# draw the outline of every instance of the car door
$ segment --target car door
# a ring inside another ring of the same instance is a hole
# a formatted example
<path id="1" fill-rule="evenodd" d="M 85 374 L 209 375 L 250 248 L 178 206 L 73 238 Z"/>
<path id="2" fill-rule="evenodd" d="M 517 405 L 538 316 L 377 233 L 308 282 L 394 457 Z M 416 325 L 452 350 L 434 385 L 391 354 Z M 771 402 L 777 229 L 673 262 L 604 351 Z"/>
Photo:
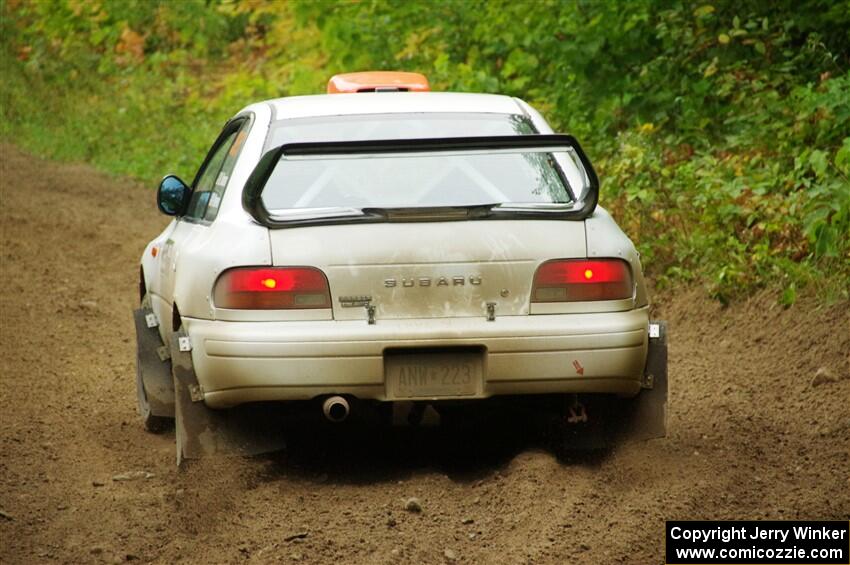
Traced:
<path id="1" fill-rule="evenodd" d="M 192 184 L 192 194 L 186 213 L 177 219 L 176 225 L 164 243 L 160 265 L 160 278 L 164 311 L 158 314 L 160 319 L 169 322 L 164 325 L 169 329 L 164 334 L 170 333 L 172 325 L 170 321 L 174 305 L 173 295 L 177 274 L 177 261 L 182 253 L 187 253 L 205 237 L 217 214 L 225 190 L 248 133 L 251 120 L 248 116 L 232 119 L 224 128 L 209 151 Z"/>

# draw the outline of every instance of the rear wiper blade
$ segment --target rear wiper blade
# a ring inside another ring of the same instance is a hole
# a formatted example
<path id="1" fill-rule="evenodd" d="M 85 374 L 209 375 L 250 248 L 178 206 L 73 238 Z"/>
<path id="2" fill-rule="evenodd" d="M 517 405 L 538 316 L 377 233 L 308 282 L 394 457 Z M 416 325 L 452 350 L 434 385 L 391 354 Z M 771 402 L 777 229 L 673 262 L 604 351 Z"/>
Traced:
<path id="1" fill-rule="evenodd" d="M 368 216 L 379 216 L 388 221 L 402 221 L 406 222 L 421 221 L 450 220 L 454 219 L 461 220 L 487 217 L 493 208 L 500 204 L 483 204 L 481 205 L 425 207 L 403 207 L 393 208 L 371 207 L 362 208 L 361 211 Z"/>
<path id="2" fill-rule="evenodd" d="M 460 220 L 489 218 L 495 216 L 508 216 L 523 215 L 528 216 L 553 214 L 559 214 L 573 210 L 575 202 L 559 203 L 534 202 L 530 203 L 494 203 L 471 205 L 428 207 L 400 207 L 396 208 L 376 207 L 367 207 L 360 210 L 365 217 L 380 218 L 385 221 L 398 221 L 402 222 Z"/>
<path id="3" fill-rule="evenodd" d="M 421 207 L 366 207 L 362 208 L 344 207 L 320 207 L 281 209 L 272 209 L 268 213 L 270 219 L 277 222 L 308 222 L 328 220 L 336 220 L 377 222 L 420 222 L 482 219 L 500 216 L 530 216 L 562 213 L 572 209 L 575 203 L 489 203 L 485 204 Z"/>

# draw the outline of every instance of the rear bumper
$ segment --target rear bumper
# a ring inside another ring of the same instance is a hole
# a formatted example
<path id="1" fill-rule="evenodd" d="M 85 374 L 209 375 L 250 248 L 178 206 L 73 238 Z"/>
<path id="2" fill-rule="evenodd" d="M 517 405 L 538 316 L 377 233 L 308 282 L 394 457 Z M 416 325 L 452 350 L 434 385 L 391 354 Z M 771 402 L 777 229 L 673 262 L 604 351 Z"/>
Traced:
<path id="1" fill-rule="evenodd" d="M 648 308 L 641 308 L 624 312 L 500 317 L 490 323 L 483 318 L 380 320 L 373 326 L 360 321 L 240 322 L 183 319 L 192 343 L 192 362 L 207 405 L 220 408 L 256 401 L 303 400 L 326 394 L 350 394 L 362 399 L 388 400 L 384 374 L 384 351 L 393 348 L 476 346 L 485 349 L 483 381 L 474 399 L 504 394 L 578 393 L 610 393 L 629 396 L 639 393 L 647 355 Z"/>

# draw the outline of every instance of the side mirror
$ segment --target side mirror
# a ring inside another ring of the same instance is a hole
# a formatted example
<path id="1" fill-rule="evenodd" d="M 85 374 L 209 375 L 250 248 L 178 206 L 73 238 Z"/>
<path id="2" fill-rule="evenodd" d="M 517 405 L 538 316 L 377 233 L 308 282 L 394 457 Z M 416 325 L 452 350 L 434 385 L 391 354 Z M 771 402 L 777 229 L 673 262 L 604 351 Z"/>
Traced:
<path id="1" fill-rule="evenodd" d="M 166 215 L 177 216 L 184 214 L 188 206 L 191 195 L 191 190 L 177 175 L 169 174 L 162 179 L 158 188 L 157 199 L 157 204 L 160 211 Z"/>

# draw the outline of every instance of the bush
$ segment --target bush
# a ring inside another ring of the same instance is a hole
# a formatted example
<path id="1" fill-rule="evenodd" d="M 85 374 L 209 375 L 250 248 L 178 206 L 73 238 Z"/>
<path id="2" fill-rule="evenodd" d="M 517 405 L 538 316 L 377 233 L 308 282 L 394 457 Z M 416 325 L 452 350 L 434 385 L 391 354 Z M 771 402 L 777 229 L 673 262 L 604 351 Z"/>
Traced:
<path id="1" fill-rule="evenodd" d="M 850 259 L 850 1 L 722 1 L 707 3 L 638 0 L 626 3 L 486 0 L 265 2 L 261 0 L 182 1 L 146 0 L 0 0 L 2 137 L 57 158 L 87 160 L 104 169 L 150 181 L 172 169 L 190 177 L 222 122 L 245 104 L 260 98 L 322 92 L 327 78 L 335 72 L 370 69 L 405 69 L 426 72 L 436 89 L 497 92 L 523 97 L 543 112 L 556 128 L 577 134 L 597 164 L 603 183 L 602 201 L 639 245 L 648 269 L 660 285 L 684 281 L 702 282 L 722 300 L 768 285 L 783 286 L 785 303 L 792 301 L 796 288 L 809 285 L 847 295 Z"/>

